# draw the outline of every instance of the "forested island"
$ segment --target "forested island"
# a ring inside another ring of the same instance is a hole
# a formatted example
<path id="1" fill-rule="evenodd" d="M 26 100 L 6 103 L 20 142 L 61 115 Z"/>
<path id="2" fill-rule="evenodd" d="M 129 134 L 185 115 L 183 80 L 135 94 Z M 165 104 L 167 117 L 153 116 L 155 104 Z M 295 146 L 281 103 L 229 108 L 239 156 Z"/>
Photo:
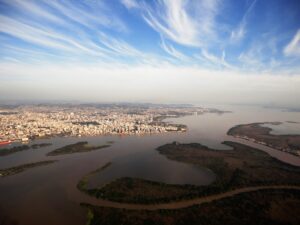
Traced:
<path id="1" fill-rule="evenodd" d="M 104 148 L 110 147 L 111 145 L 112 144 L 107 144 L 95 146 L 88 144 L 87 140 L 82 142 L 78 142 L 74 144 L 67 145 L 63 147 L 57 149 L 48 153 L 47 152 L 47 156 L 53 156 L 60 155 L 77 153 L 88 152 L 101 149 Z"/>
<path id="2" fill-rule="evenodd" d="M 18 166 L 2 169 L 0 169 L 0 177 L 4 177 L 12 175 L 23 172 L 24 171 L 33 168 L 46 165 L 51 164 L 57 161 L 55 160 L 49 160 L 45 161 L 36 162 L 32 163 L 24 164 Z"/>

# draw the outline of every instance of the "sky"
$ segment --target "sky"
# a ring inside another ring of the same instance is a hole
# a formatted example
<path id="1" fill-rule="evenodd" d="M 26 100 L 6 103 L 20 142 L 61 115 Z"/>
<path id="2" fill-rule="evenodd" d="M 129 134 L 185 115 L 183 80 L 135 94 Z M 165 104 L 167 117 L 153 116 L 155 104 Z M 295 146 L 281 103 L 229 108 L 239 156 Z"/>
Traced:
<path id="1" fill-rule="evenodd" d="M 300 107 L 300 0 L 294 0 L 75 0 L 0 0 L 0 102 L 25 101 L 29 100 L 42 101 L 115 102 L 191 103 L 195 104 L 208 103 L 258 104 Z"/>

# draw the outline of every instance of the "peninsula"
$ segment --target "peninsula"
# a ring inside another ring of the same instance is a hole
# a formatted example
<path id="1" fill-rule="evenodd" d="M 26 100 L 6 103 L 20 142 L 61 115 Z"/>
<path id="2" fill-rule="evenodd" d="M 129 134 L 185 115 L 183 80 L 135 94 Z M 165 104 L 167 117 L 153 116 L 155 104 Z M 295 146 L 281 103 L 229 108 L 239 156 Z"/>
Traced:
<path id="1" fill-rule="evenodd" d="M 131 177 L 125 177 L 114 180 L 103 186 L 90 189 L 86 185 L 80 190 L 94 197 L 119 202 L 146 204 L 154 204 L 164 202 L 173 202 L 201 197 L 208 196 L 242 188 L 273 185 L 299 185 L 300 189 L 300 167 L 290 165 L 273 158 L 266 153 L 248 146 L 233 142 L 224 142 L 225 145 L 231 146 L 234 150 L 220 150 L 212 149 L 198 143 L 183 144 L 176 142 L 163 145 L 157 148 L 158 152 L 170 159 L 191 164 L 212 170 L 216 174 L 216 179 L 212 184 L 205 186 L 183 185 L 173 185 Z M 90 177 L 97 173 L 93 173 L 84 177 L 84 183 L 87 184 Z"/>
<path id="2" fill-rule="evenodd" d="M 266 122 L 264 123 L 259 123 L 243 124 L 235 126 L 228 130 L 227 134 L 237 138 L 241 138 L 264 145 L 268 146 L 272 148 L 292 154 L 300 157 L 300 135 L 277 135 L 271 134 L 272 129 L 261 125 L 268 125 L 266 124 L 279 125 L 281 122 Z"/>

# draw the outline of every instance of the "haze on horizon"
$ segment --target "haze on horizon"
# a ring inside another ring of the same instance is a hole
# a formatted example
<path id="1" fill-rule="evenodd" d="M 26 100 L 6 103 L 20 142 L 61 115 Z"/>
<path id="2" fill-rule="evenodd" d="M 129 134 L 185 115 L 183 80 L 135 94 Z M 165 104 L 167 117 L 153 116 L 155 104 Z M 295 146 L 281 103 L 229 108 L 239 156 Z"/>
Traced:
<path id="1" fill-rule="evenodd" d="M 50 100 L 100 102 L 115 102 L 192 103 L 223 103 L 268 104 L 298 107 L 300 96 L 300 2 L 296 0 L 246 0 L 242 1 L 226 0 L 159 0 L 155 1 L 137 0 L 84 0 L 80 1 L 12 0 L 0 0 L 0 102 L 31 100 L 36 101 Z"/>

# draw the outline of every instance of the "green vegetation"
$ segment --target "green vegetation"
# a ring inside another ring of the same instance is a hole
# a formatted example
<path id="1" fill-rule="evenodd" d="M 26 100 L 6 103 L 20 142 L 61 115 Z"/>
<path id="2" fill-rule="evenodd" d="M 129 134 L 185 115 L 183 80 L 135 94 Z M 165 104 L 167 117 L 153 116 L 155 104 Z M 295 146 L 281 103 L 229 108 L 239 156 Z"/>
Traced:
<path id="1" fill-rule="evenodd" d="M 111 224 L 136 225 L 186 225 L 221 225 L 225 224 L 236 225 L 296 225 L 300 224 L 300 195 L 300 191 L 294 190 L 262 190 L 259 191 L 241 194 L 204 204 L 176 210 L 158 210 L 154 211 L 142 210 L 131 210 L 110 208 L 93 206 L 88 204 L 80 204 L 87 209 L 88 225 L 107 225 Z"/>
<path id="2" fill-rule="evenodd" d="M 150 204 L 156 203 L 177 201 L 221 193 L 235 189 L 252 186 L 275 185 L 300 185 L 300 167 L 289 165 L 273 158 L 266 153 L 248 146 L 233 142 L 225 142 L 223 143 L 234 148 L 231 150 L 214 150 L 197 143 L 185 144 L 175 143 L 160 146 L 157 150 L 169 159 L 192 164 L 212 170 L 216 175 L 216 180 L 211 185 L 205 186 L 181 185 L 173 185 L 135 178 L 124 177 L 111 182 L 103 186 L 92 189 L 80 188 L 90 195 L 101 198 L 119 202 L 124 202 Z M 84 182 L 88 182 L 88 179 L 93 173 L 84 178 Z"/>
<path id="3" fill-rule="evenodd" d="M 95 146 L 94 146 L 87 144 L 89 143 L 85 141 L 83 142 L 78 142 L 74 144 L 67 145 L 61 148 L 59 148 L 55 150 L 48 153 L 47 156 L 53 156 L 67 154 L 79 153 L 92 151 L 108 147 L 112 146 L 108 144 L 105 145 Z"/>
<path id="4" fill-rule="evenodd" d="M 33 163 L 25 164 L 17 166 L 4 169 L 0 169 L 0 177 L 4 177 L 12 175 L 23 172 L 24 171 L 28 169 L 29 169 L 41 166 L 50 164 L 56 162 L 56 160 L 50 160 L 46 161 L 42 161 Z"/>

